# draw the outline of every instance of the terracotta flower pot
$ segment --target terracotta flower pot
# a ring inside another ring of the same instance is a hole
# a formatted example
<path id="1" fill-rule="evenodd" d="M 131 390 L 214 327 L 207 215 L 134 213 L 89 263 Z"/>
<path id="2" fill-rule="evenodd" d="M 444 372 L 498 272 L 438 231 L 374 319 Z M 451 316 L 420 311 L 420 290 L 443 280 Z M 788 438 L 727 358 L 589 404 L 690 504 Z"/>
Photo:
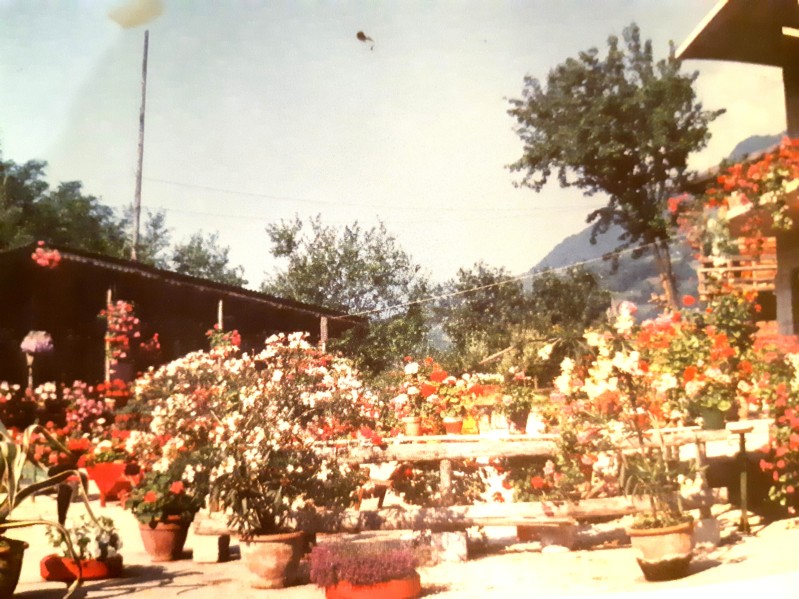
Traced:
<path id="1" fill-rule="evenodd" d="M 419 596 L 421 592 L 420 574 L 416 573 L 412 576 L 407 578 L 392 580 L 371 585 L 353 585 L 346 581 L 342 581 L 335 585 L 326 587 L 325 592 L 326 599 L 413 599 Z"/>
<path id="2" fill-rule="evenodd" d="M 78 578 L 78 565 L 74 560 L 53 554 L 42 559 L 40 563 L 40 574 L 45 581 L 70 583 Z M 82 576 L 84 580 L 94 580 L 119 577 L 122 573 L 123 565 L 122 557 L 119 555 L 103 560 L 90 559 L 81 561 Z"/>
<path id="3" fill-rule="evenodd" d="M 272 588 L 281 588 L 295 584 L 297 576 L 299 563 L 304 552 L 306 543 L 304 532 L 289 533 L 269 535 L 257 535 L 248 541 L 240 541 L 241 558 L 250 573 L 250 585 L 255 588 L 267 589 Z"/>
<path id="4" fill-rule="evenodd" d="M 190 522 L 177 521 L 168 523 L 158 522 L 155 527 L 140 523 L 139 527 L 144 547 L 153 562 L 173 561 L 180 559 L 186 539 Z"/>
<path id="5" fill-rule="evenodd" d="M 405 434 L 408 436 L 419 436 L 421 433 L 421 418 L 417 416 L 410 416 L 406 417 L 403 417 L 402 420 L 405 430 Z"/>
<path id="6" fill-rule="evenodd" d="M 104 507 L 108 499 L 112 500 L 117 499 L 120 494 L 129 492 L 132 488 L 131 481 L 124 476 L 126 465 L 124 462 L 103 462 L 86 467 L 87 474 L 94 481 L 98 488 L 100 495 L 100 505 Z"/>
<path id="7" fill-rule="evenodd" d="M 26 542 L 4 537 L 0 537 L 0 597 L 12 597 L 20 576 L 24 551 L 30 546 Z"/>
<path id="8" fill-rule="evenodd" d="M 668 527 L 653 529 L 628 529 L 632 547 L 636 552 L 636 558 L 645 578 L 650 581 L 670 580 L 680 578 L 686 575 L 693 551 L 693 521 Z"/>
<path id="9" fill-rule="evenodd" d="M 463 419 L 461 418 L 445 417 L 443 420 L 443 425 L 445 430 L 447 434 L 461 434 L 463 427 Z"/>

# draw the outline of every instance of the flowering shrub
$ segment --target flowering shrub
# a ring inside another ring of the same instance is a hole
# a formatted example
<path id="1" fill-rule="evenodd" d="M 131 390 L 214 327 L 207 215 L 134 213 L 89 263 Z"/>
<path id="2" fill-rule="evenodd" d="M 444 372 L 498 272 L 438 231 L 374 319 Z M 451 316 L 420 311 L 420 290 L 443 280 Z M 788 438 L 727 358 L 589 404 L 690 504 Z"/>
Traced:
<path id="1" fill-rule="evenodd" d="M 81 561 L 90 559 L 103 560 L 116 557 L 123 544 L 112 518 L 100 516 L 95 522 L 83 514 L 78 520 L 69 519 L 64 525 L 78 556 Z M 56 528 L 48 527 L 46 533 L 48 539 L 51 545 L 58 550 L 61 557 L 71 557 L 63 534 Z"/>
<path id="2" fill-rule="evenodd" d="M 32 394 L 27 392 L 19 384 L 9 384 L 6 380 L 0 383 L 0 420 L 6 428 L 15 428 L 21 431 L 34 423 L 37 406 Z"/>
<path id="3" fill-rule="evenodd" d="M 90 433 L 97 425 L 97 421 L 106 415 L 106 409 L 105 402 L 96 396 L 95 389 L 80 381 L 74 381 L 71 387 L 63 387 L 63 399 L 67 402 L 66 417 L 66 424 L 84 433 Z"/>
<path id="4" fill-rule="evenodd" d="M 151 432 L 178 440 L 187 453 L 205 446 L 214 449 L 208 463 L 212 496 L 226 512 L 230 526 L 244 536 L 283 529 L 289 526 L 289 512 L 311 500 L 318 505 L 320 501 L 348 503 L 356 487 L 340 483 L 350 479 L 345 467 L 321 450 L 319 443 L 343 436 L 357 436 L 363 425 L 374 426 L 373 418 L 377 415 L 375 399 L 365 388 L 347 361 L 324 353 L 309 344 L 305 333 L 281 334 L 267 339 L 264 349 L 256 354 L 244 354 L 232 345 L 216 346 L 208 352 L 195 352 L 147 374 L 136 382 L 137 404 L 150 407 L 153 417 Z M 336 487 L 341 493 L 326 493 Z"/>
<path id="5" fill-rule="evenodd" d="M 140 338 L 141 334 L 140 330 L 141 322 L 134 314 L 134 305 L 121 299 L 101 310 L 99 316 L 107 321 L 105 339 L 107 346 L 107 357 L 113 361 L 124 360 L 131 357 L 132 345 L 132 340 Z"/>
<path id="6" fill-rule="evenodd" d="M 61 260 L 60 252 L 56 249 L 51 249 L 47 248 L 44 241 L 37 241 L 37 247 L 31 255 L 31 259 L 40 267 L 53 269 L 57 267 Z"/>
<path id="7" fill-rule="evenodd" d="M 366 586 L 388 581 L 410 578 L 416 571 L 417 561 L 412 549 L 387 542 L 369 542 L 367 543 L 341 543 L 317 545 L 312 550 L 310 558 L 311 563 L 310 576 L 312 582 L 321 587 L 329 587 L 345 581 L 353 585 Z"/>
<path id="8" fill-rule="evenodd" d="M 241 343 L 241 337 L 237 330 L 234 330 L 226 332 L 216 323 L 213 328 L 207 331 L 206 334 L 209 340 L 210 349 L 228 347 L 240 347 Z"/>

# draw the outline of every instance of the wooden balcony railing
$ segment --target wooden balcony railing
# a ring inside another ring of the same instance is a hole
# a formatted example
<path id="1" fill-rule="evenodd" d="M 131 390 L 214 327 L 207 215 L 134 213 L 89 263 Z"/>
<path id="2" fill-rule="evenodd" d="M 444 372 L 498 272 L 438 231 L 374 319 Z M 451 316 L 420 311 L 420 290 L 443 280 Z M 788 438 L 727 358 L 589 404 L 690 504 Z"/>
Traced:
<path id="1" fill-rule="evenodd" d="M 749 292 L 774 292 L 777 273 L 776 242 L 773 238 L 769 238 L 758 257 L 744 254 L 729 256 L 722 262 L 705 258 L 701 259 L 698 269 L 698 288 L 701 299 L 705 299 L 724 290 L 731 290 Z"/>

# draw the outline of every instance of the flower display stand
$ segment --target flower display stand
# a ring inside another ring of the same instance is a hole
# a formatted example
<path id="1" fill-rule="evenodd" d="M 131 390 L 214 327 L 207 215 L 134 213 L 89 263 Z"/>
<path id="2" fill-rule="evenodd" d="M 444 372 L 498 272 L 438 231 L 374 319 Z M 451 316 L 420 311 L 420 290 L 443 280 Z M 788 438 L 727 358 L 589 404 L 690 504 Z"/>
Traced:
<path id="1" fill-rule="evenodd" d="M 78 578 L 78 564 L 72 559 L 53 554 L 43 558 L 40 563 L 40 574 L 45 581 L 70 583 Z M 91 559 L 80 561 L 83 580 L 96 580 L 108 578 L 115 578 L 121 576 L 123 565 L 122 557 L 118 555 L 104 560 Z"/>

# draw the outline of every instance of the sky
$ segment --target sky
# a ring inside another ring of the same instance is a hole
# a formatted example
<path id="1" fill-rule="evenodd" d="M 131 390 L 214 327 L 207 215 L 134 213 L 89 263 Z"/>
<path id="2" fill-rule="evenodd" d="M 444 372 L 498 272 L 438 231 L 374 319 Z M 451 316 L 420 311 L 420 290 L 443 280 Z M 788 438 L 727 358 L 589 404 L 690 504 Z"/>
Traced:
<path id="1" fill-rule="evenodd" d="M 283 264 L 271 257 L 265 226 L 284 220 L 321 215 L 324 224 L 373 226 L 380 220 L 434 281 L 442 281 L 480 260 L 517 274 L 528 270 L 565 237 L 584 229 L 586 215 L 605 201 L 551 184 L 540 193 L 512 185 L 519 177 L 505 167 L 521 156 L 522 146 L 508 112 L 508 99 L 521 97 L 525 74 L 544 79 L 551 68 L 584 49 L 600 47 L 634 21 L 653 42 L 656 58 L 667 54 L 669 40 L 682 44 L 716 0 L 391 0 L 342 0 L 335 2 L 288 0 L 163 0 L 163 14 L 145 27 L 150 31 L 142 210 L 165 210 L 174 241 L 185 241 L 194 231 L 216 232 L 254 288 Z M 134 197 L 144 25 L 125 29 L 107 17 L 123 0 L 0 0 L 0 150 L 7 161 L 46 160 L 49 183 L 82 180 L 85 191 L 121 211 Z M 683 69 L 700 71 L 696 90 L 707 109 L 726 108 L 728 112 L 713 123 L 710 146 L 692 159 L 692 167 L 701 170 L 714 165 L 750 134 L 776 134 L 785 129 L 781 74 L 777 68 L 688 60 Z M 358 41 L 358 30 L 372 38 L 375 44 Z"/>

